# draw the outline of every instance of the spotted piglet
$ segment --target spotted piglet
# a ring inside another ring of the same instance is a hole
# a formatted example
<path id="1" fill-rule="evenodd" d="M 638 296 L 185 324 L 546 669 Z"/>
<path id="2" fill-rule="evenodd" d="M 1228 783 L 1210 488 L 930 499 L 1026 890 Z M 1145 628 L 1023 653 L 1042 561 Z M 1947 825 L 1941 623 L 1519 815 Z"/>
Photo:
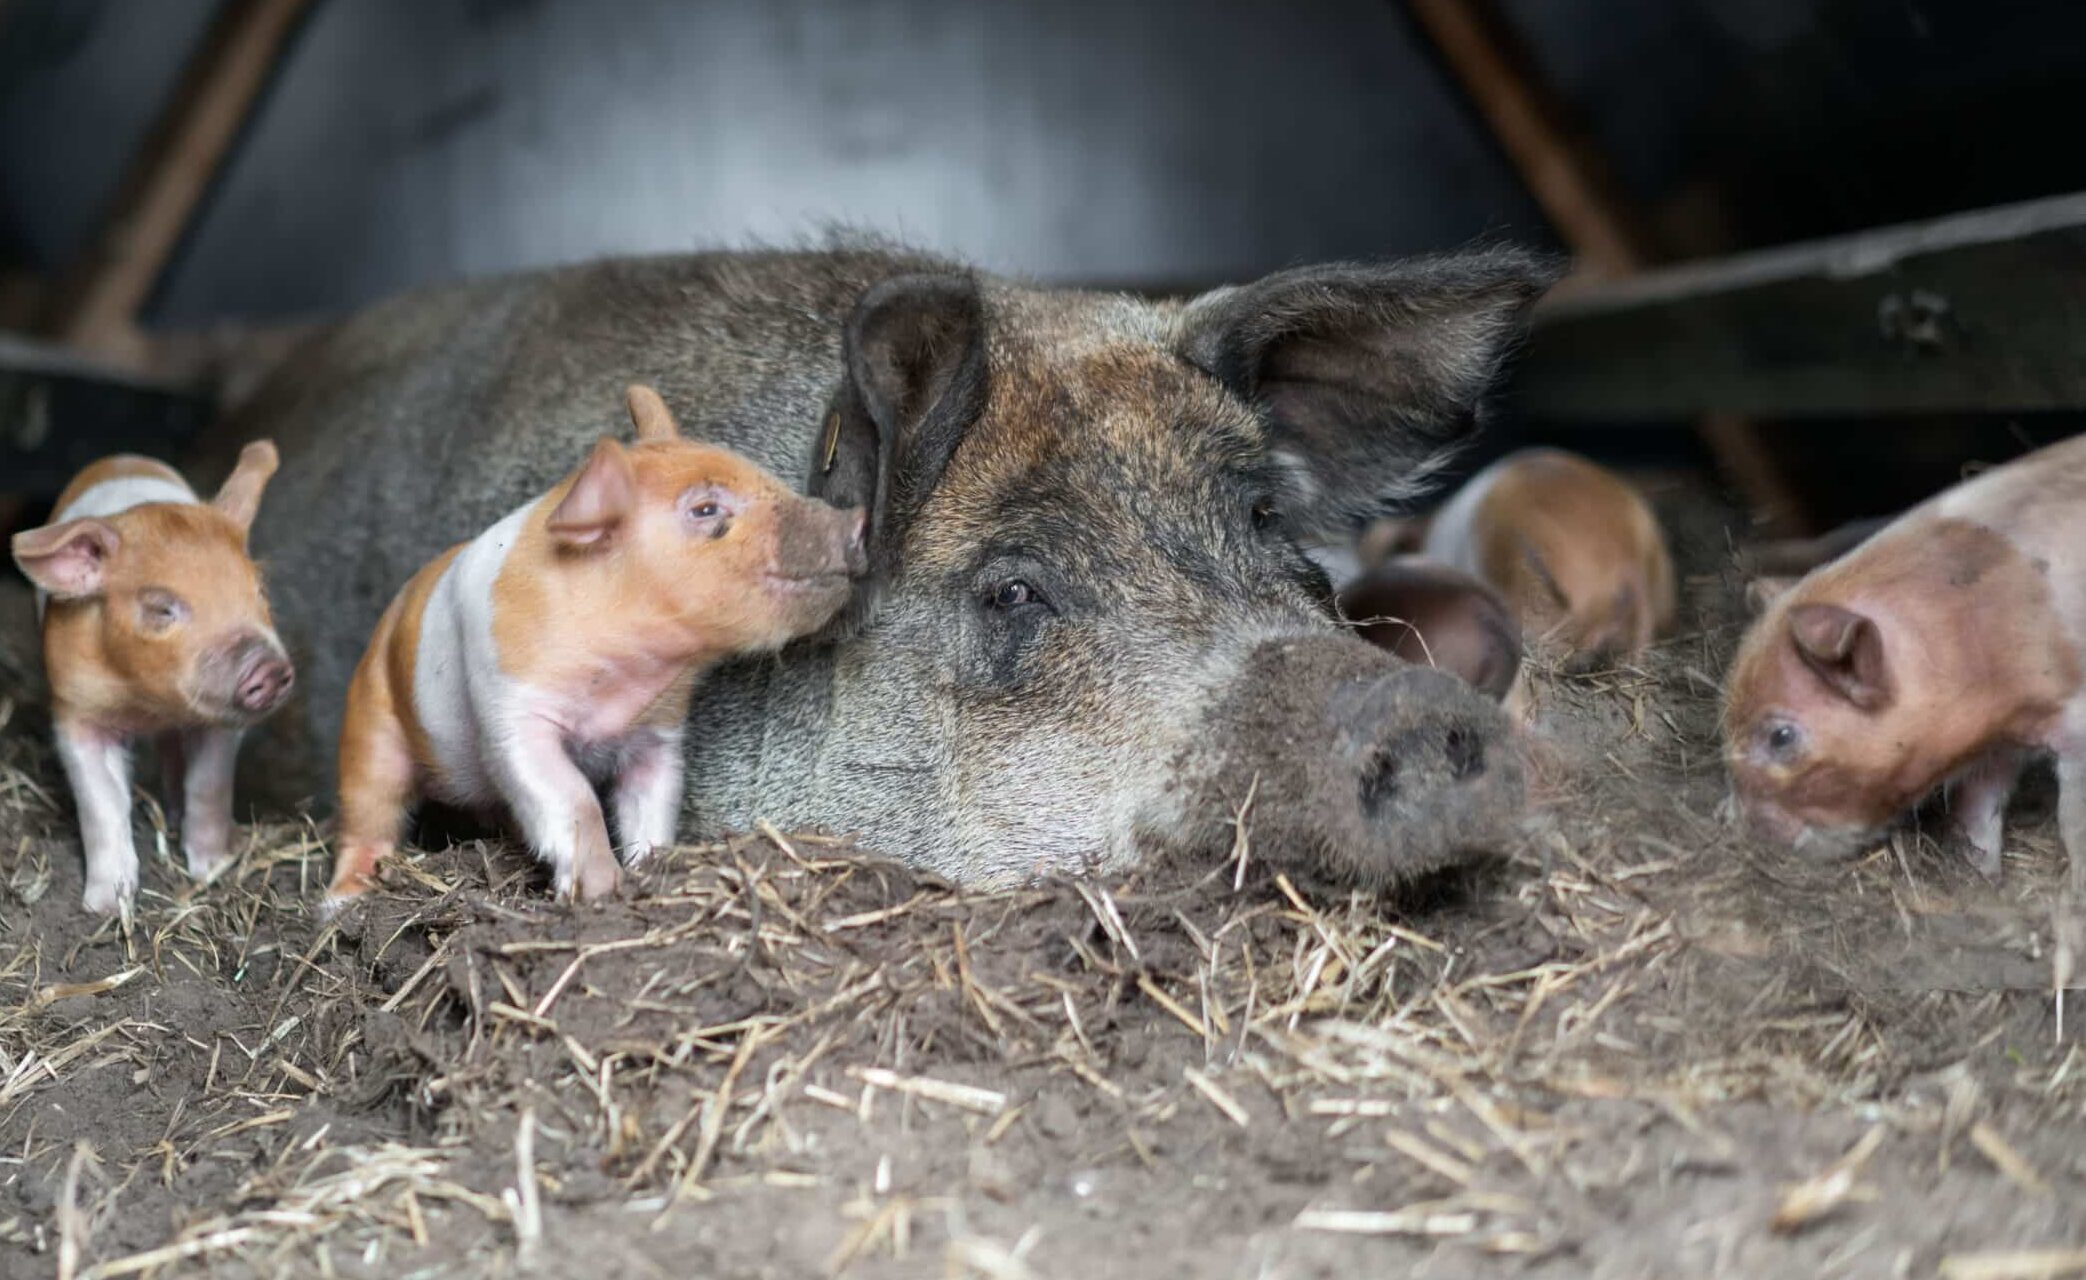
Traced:
<path id="1" fill-rule="evenodd" d="M 340 823 L 335 873 L 323 910 L 333 912 L 369 887 L 380 861 L 393 851 L 408 808 L 424 794 L 469 809 L 504 809 L 537 856 L 550 865 L 558 895 L 592 901 L 616 891 L 621 871 L 595 787 L 607 784 L 623 861 L 631 866 L 674 838 L 683 781 L 682 732 L 691 691 L 704 669 L 730 656 L 773 650 L 826 624 L 843 605 L 864 565 L 864 514 L 795 495 L 776 478 L 733 452 L 684 440 L 660 395 L 640 385 L 627 393 L 639 443 L 627 447 L 604 437 L 579 469 L 550 491 L 422 568 L 385 612 L 351 681 L 339 749 Z"/>
<path id="2" fill-rule="evenodd" d="M 98 914 L 128 910 L 138 885 L 138 865 L 131 825 L 130 751 L 135 738 L 156 737 L 165 774 L 167 809 L 179 815 L 186 863 L 192 875 L 207 876 L 225 861 L 230 849 L 233 767 L 242 729 L 283 704 L 294 674 L 275 631 L 258 569 L 247 553 L 247 532 L 278 459 L 272 443 L 246 445 L 232 475 L 208 504 L 171 468 L 150 458 L 121 454 L 91 464 L 62 492 L 51 524 L 15 535 L 13 558 L 38 589 L 43 654 L 51 690 L 58 752 L 75 796 L 86 859 L 85 908 Z"/>
<path id="3" fill-rule="evenodd" d="M 1470 573 L 1502 593 L 1528 637 L 1562 649 L 1579 665 L 1642 652 L 1670 625 L 1675 609 L 1675 574 L 1663 534 L 1646 500 L 1622 478 L 1577 455 L 1554 449 L 1528 449 L 1507 456 L 1475 475 L 1428 523 L 1418 549 L 1429 558 Z"/>
<path id="4" fill-rule="evenodd" d="M 2086 644 L 2086 435 L 2046 448 L 1959 484 L 1900 517 L 1854 549 L 1791 585 L 1766 585 L 1767 607 L 1740 645 L 1727 686 L 1726 753 L 1738 801 L 1755 827 L 1802 853 L 1829 858 L 1868 848 L 1894 819 L 1944 788 L 1974 865 L 1991 879 L 2000 876 L 2003 811 L 2025 762 L 2037 754 L 2056 757 L 2060 820 L 2075 893 L 2086 892 L 2086 682 L 2082 682 L 2082 644 Z"/>

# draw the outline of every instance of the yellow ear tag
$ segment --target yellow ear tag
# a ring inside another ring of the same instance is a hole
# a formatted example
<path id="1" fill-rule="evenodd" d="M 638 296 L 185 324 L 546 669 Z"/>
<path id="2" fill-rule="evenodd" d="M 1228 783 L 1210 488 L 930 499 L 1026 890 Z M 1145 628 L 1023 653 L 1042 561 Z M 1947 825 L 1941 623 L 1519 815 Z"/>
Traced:
<path id="1" fill-rule="evenodd" d="M 830 472 L 837 454 L 838 438 L 841 421 L 840 414 L 837 410 L 830 412 L 825 424 L 825 434 L 821 472 L 826 473 Z"/>

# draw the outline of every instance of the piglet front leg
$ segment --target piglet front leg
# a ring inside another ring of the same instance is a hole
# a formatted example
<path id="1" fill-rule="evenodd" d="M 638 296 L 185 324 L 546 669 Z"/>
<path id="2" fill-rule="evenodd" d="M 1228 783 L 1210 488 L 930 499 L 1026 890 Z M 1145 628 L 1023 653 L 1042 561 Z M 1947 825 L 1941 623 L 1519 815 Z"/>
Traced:
<path id="1" fill-rule="evenodd" d="M 187 758 L 182 731 L 170 730 L 157 735 L 156 746 L 161 768 L 161 781 L 160 798 L 162 810 L 169 825 L 178 829 L 184 812 L 187 771 Z"/>
<path id="2" fill-rule="evenodd" d="M 523 837 L 538 857 L 551 866 L 558 897 L 592 902 L 615 894 L 621 875 L 609 840 L 605 819 L 592 785 L 566 752 L 561 729 L 549 722 L 530 715 L 502 737 L 493 763 L 493 777 L 522 829 Z"/>
<path id="3" fill-rule="evenodd" d="M 185 762 L 181 799 L 181 824 L 187 871 L 200 880 L 216 872 L 229 857 L 232 828 L 233 779 L 241 731 L 227 728 L 206 728 L 187 731 L 182 735 L 182 752 Z"/>
<path id="4" fill-rule="evenodd" d="M 614 817 L 626 867 L 641 866 L 654 852 L 674 845 L 683 789 L 685 768 L 680 731 L 643 728 L 635 731 L 622 750 L 613 793 Z"/>
<path id="5" fill-rule="evenodd" d="M 2086 909 L 2086 743 L 2075 740 L 2061 749 L 2057 758 L 2056 772 L 2059 789 L 2058 815 L 2061 836 L 2069 861 L 2069 895 L 2075 908 Z"/>
<path id="6" fill-rule="evenodd" d="M 1972 866 L 1988 881 L 1996 884 L 2001 878 L 2005 810 L 2025 763 L 2025 753 L 2011 746 L 1999 746 L 1972 761 L 1949 785 L 1948 798 L 1953 818 L 1967 846 L 1965 852 Z"/>
<path id="7" fill-rule="evenodd" d="M 106 915 L 128 910 L 138 885 L 138 864 L 131 827 L 130 756 L 127 739 L 76 721 L 59 719 L 55 734 L 58 753 L 73 791 L 80 822 L 87 871 L 82 904 L 87 911 Z"/>

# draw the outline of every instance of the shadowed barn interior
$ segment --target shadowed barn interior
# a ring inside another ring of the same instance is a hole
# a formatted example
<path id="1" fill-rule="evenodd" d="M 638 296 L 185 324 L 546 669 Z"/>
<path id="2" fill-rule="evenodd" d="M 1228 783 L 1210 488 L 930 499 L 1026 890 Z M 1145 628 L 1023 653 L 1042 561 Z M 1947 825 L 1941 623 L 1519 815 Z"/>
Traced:
<path id="1" fill-rule="evenodd" d="M 0 582 L 0 1276 L 663 1274 L 892 1276 L 1927 1275 L 2013 1280 L 2086 1274 L 2086 1066 L 2057 788 L 2034 767 L 1988 862 L 1961 856 L 1946 788 L 1845 862 L 1793 859 L 1738 823 L 1725 758 L 1727 670 L 1777 564 L 1801 572 L 1958 480 L 2078 432 L 2086 395 L 2086 152 L 2069 135 L 2086 77 L 2086 8 L 2056 0 L 1147 0 L 0 0 L 0 533 L 37 529 L 82 465 L 119 450 L 155 454 L 215 487 L 243 412 L 296 403 L 301 344 L 396 294 L 607 258 L 755 247 L 904 246 L 1041 286 L 1170 300 L 1304 266 L 1520 245 L 1561 266 L 1433 492 L 1309 548 L 1342 587 L 1387 556 L 1481 537 L 1436 509 L 1486 465 L 1529 446 L 1582 452 L 1643 495 L 1644 576 L 1627 587 L 1639 638 L 1567 655 L 1469 575 L 1421 571 L 1452 606 L 1475 598 L 1473 679 L 1506 704 L 1527 812 L 1483 859 L 1380 892 L 1284 862 L 1265 834 L 1325 780 L 1233 776 L 1192 802 L 1220 852 L 989 891 L 946 882 L 847 832 L 770 824 L 673 847 L 603 904 L 555 903 L 528 851 L 494 829 L 425 821 L 360 908 L 315 917 L 336 850 L 328 796 L 237 803 L 233 858 L 207 881 L 184 870 L 180 817 L 138 768 L 136 910 L 105 918 L 81 911 L 83 849 L 28 583 Z M 1425 781 L 1368 728 L 1364 794 Z M 1509 555 L 1564 609 L 1571 583 L 1528 542 Z M 333 501 L 304 496 L 256 527 L 324 530 Z M 1459 779 L 1480 766 L 1459 721 L 1426 766 Z M 946 355 L 934 329 L 890 366 Z M 289 774 L 255 735 L 246 767 Z"/>

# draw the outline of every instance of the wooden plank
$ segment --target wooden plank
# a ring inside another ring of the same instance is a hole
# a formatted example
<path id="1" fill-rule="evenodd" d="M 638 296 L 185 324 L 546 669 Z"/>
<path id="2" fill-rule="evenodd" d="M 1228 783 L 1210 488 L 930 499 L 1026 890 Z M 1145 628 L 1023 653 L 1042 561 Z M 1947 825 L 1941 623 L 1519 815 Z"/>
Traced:
<path id="1" fill-rule="evenodd" d="M 137 356 L 136 317 L 154 289 L 276 65 L 309 0 L 225 0 L 199 48 L 187 66 L 171 102 L 133 162 L 109 216 L 57 293 L 44 330 L 57 338 L 121 361 Z"/>
<path id="2" fill-rule="evenodd" d="M 126 369 L 98 362 L 77 352 L 0 335 L 0 503 L 27 502 L 33 511 L 56 496 L 65 483 L 88 462 L 112 452 L 137 451 L 173 458 L 215 417 L 214 401 L 187 384 L 138 376 Z"/>
<path id="3" fill-rule="evenodd" d="M 1495 136 L 1524 183 L 1576 258 L 1576 272 L 1554 292 L 1567 297 L 1587 286 L 1590 278 L 1631 276 L 1660 256 L 1642 216 L 1598 151 L 1574 124 L 1567 107 L 1537 72 L 1529 51 L 1493 0 L 1405 0 L 1408 7 Z M 1726 412 L 1698 422 L 1697 433 L 1719 468 L 1732 481 L 1769 528 L 1787 534 L 1802 528 L 1803 516 L 1796 495 L 1750 421 Z"/>
<path id="4" fill-rule="evenodd" d="M 1515 372 L 1515 399 L 1522 411 L 1539 418 L 1620 423 L 1670 421 L 1713 412 L 1797 418 L 1943 412 L 2019 412 L 2086 409 L 2086 194 L 2076 194 L 1653 272 L 1593 288 L 1537 308 L 1533 333 Z"/>
<path id="5" fill-rule="evenodd" d="M 1640 218 L 1598 153 L 1571 122 L 1569 112 L 1536 71 L 1522 41 L 1491 0 L 1406 0 L 1407 6 L 1490 129 L 1534 199 L 1584 268 L 1603 276 L 1629 274 L 1657 257 Z"/>

